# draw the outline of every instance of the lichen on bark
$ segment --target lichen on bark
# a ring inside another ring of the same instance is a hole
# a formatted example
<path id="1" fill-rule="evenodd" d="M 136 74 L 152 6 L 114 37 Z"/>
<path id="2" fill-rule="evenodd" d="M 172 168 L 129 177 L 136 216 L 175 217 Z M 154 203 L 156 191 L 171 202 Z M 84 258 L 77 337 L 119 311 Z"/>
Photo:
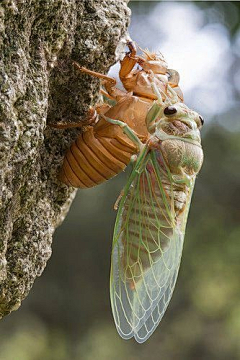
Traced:
<path id="1" fill-rule="evenodd" d="M 73 69 L 72 60 L 76 60 L 83 66 L 106 73 L 110 66 L 114 64 L 123 45 L 129 19 L 128 0 L 19 0 L 3 0 L 0 6 L 0 186 L 0 318 L 17 309 L 30 290 L 36 277 L 40 276 L 51 254 L 52 235 L 56 227 L 64 218 L 75 195 L 75 190 L 60 183 L 57 178 L 57 173 L 60 166 L 66 149 L 78 134 L 77 130 L 57 130 L 47 127 L 47 122 L 74 122 L 83 120 L 89 106 L 94 104 L 98 96 L 99 84 L 98 80 L 78 73 Z"/>

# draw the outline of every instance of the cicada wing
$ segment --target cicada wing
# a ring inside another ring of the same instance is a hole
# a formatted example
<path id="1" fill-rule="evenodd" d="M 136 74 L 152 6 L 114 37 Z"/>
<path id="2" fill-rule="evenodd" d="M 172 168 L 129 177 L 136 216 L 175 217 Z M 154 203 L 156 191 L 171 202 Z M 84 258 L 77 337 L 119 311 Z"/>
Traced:
<path id="1" fill-rule="evenodd" d="M 178 187 L 172 181 L 171 174 L 162 161 L 158 162 L 160 153 L 150 152 L 137 170 L 133 168 L 132 183 L 128 184 L 120 204 L 114 232 L 110 286 L 113 315 L 118 332 L 125 339 L 133 337 L 140 343 L 145 341 L 152 333 L 162 318 L 165 312 L 173 292 L 180 264 L 187 216 L 193 185 L 189 188 L 183 185 Z"/>

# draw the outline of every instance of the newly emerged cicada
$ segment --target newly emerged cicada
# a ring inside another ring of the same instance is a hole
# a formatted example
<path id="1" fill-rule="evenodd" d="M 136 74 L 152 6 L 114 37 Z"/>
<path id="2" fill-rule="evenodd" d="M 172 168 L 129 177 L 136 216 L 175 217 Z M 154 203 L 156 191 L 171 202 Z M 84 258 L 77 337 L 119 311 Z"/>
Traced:
<path id="1" fill-rule="evenodd" d="M 177 278 L 181 257 L 186 223 L 195 179 L 202 165 L 203 157 L 199 130 L 203 121 L 202 117 L 180 102 L 174 90 L 168 89 L 172 95 L 169 100 L 163 103 L 161 95 L 154 82 L 153 87 L 158 95 L 158 99 L 150 109 L 146 117 L 146 123 L 150 136 L 146 144 L 141 143 L 138 138 L 126 124 L 109 119 L 108 120 L 123 127 L 128 135 L 139 146 L 139 154 L 120 201 L 114 232 L 113 241 L 110 287 L 113 315 L 118 332 L 125 340 L 135 336 L 136 341 L 141 343 L 147 340 L 163 317 L 172 295 Z"/>
<path id="2" fill-rule="evenodd" d="M 110 285 L 111 302 L 115 324 L 120 335 L 125 339 L 134 337 L 139 344 L 148 339 L 158 325 L 164 314 L 171 298 L 177 278 L 181 257 L 186 224 L 194 183 L 203 161 L 203 154 L 199 130 L 203 123 L 203 118 L 183 104 L 182 93 L 178 86 L 179 77 L 176 71 L 168 70 L 164 60 L 146 51 L 146 58 L 137 57 L 134 47 L 130 43 L 130 51 L 123 60 L 120 72 L 120 77 L 127 91 L 132 91 L 126 94 L 114 87 L 115 83 L 109 77 L 81 68 L 85 72 L 106 79 L 105 86 L 108 96 L 118 101 L 114 107 L 102 106 L 98 112 L 100 120 L 93 126 L 87 129 L 76 141 L 66 155 L 60 179 L 67 184 L 82 187 L 91 187 L 119 173 L 132 159 L 134 163 L 132 171 L 120 198 L 113 239 Z M 141 66 L 140 70 L 134 68 L 136 62 Z"/>

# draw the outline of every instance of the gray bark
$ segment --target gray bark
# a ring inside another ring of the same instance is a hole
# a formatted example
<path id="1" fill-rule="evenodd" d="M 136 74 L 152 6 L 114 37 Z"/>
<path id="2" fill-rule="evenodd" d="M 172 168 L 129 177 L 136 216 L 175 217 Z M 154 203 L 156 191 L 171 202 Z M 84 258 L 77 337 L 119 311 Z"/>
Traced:
<path id="1" fill-rule="evenodd" d="M 81 121 L 90 105 L 94 104 L 98 97 L 99 81 L 74 70 L 71 61 L 75 60 L 84 66 L 105 73 L 116 60 L 116 56 L 123 47 L 123 43 L 129 19 L 129 11 L 126 0 L 16 0 L 4 0 L 0 6 L 0 121 L 0 318 L 17 309 L 30 290 L 36 277 L 40 276 L 51 254 L 52 235 L 56 227 L 64 218 L 75 195 L 75 190 L 60 183 L 57 178 L 57 173 L 62 162 L 65 151 L 77 136 L 79 130 L 58 130 L 47 127 L 47 121 L 52 123 Z"/>

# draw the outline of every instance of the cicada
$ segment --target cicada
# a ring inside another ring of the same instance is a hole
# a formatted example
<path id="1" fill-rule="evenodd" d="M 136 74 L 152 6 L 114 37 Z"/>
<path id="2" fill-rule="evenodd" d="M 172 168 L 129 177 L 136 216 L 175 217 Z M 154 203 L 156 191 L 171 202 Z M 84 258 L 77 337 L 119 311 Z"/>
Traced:
<path id="1" fill-rule="evenodd" d="M 179 76 L 176 71 L 168 69 L 164 59 L 145 50 L 145 58 L 136 56 L 136 50 L 132 43 L 129 43 L 130 51 L 121 62 L 120 77 L 127 93 L 115 88 L 116 80 L 109 77 L 80 67 L 80 70 L 105 80 L 105 95 L 117 101 L 114 107 L 103 105 L 92 110 L 91 118 L 95 125 L 87 127 L 68 151 L 65 157 L 60 178 L 66 184 L 84 188 L 94 186 L 112 177 L 121 171 L 132 161 L 134 165 L 127 183 L 118 200 L 118 210 L 113 238 L 110 284 L 111 304 L 116 327 L 120 335 L 125 339 L 134 337 L 139 344 L 147 340 L 163 317 L 172 295 L 177 277 L 181 258 L 186 224 L 194 183 L 203 161 L 203 154 L 199 130 L 203 124 L 203 118 L 184 104 L 182 93 L 178 85 Z M 138 69 L 133 68 L 137 63 L 141 67 Z"/>
<path id="2" fill-rule="evenodd" d="M 185 230 L 195 179 L 201 167 L 203 160 L 203 154 L 199 130 L 203 123 L 203 118 L 180 102 L 174 90 L 168 87 L 169 98 L 163 102 L 162 97 L 155 83 L 152 83 L 153 88 L 158 98 L 149 110 L 146 117 L 146 125 L 150 135 L 148 140 L 144 145 L 129 126 L 119 121 L 107 119 L 111 123 L 118 124 L 139 148 L 138 156 L 121 198 L 117 215 L 113 238 L 110 284 L 111 304 L 116 327 L 121 337 L 127 339 L 134 337 L 137 342 L 141 343 L 147 340 L 162 319 L 173 293 L 178 273 L 182 253 Z"/>

